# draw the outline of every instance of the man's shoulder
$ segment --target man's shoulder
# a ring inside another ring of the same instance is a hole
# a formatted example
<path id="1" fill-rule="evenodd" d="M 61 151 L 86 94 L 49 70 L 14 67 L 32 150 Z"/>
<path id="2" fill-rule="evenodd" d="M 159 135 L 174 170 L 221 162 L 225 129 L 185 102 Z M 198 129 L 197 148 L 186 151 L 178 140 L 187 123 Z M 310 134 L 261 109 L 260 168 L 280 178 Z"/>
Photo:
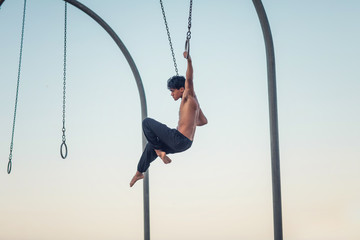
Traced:
<path id="1" fill-rule="evenodd" d="M 188 96 L 184 96 L 182 100 L 182 104 L 185 105 L 183 104 L 195 106 L 199 104 L 198 103 L 197 99 L 194 96 L 190 95 L 186 95 Z"/>
<path id="2" fill-rule="evenodd" d="M 188 94 L 184 94 L 183 96 L 183 100 L 188 101 L 194 101 L 195 100 L 196 102 L 196 99 L 194 95 Z"/>

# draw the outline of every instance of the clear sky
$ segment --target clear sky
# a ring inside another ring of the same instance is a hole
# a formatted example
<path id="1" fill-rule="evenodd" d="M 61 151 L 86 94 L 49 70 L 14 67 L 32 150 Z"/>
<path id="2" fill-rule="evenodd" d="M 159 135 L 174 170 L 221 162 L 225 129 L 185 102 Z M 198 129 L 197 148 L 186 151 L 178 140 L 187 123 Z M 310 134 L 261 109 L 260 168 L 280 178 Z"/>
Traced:
<path id="1" fill-rule="evenodd" d="M 19 53 L 23 0 L 6 0 L 0 11 L 0 214 L 0 239 L 12 240 L 143 239 L 142 181 L 129 189 L 129 182 L 135 171 L 141 151 L 141 121 L 139 96 L 133 75 L 123 55 L 110 37 L 95 21 L 73 6 L 68 5 L 67 100 L 66 124 L 69 153 L 67 160 L 62 160 L 59 153 L 62 131 L 62 91 L 64 2 L 60 1 L 28 0 L 19 100 L 14 145 L 12 174 L 6 173 L 10 145 Z M 150 167 L 151 238 L 159 240 L 202 239 L 212 240 L 225 239 L 267 240 L 273 238 L 270 151 L 265 51 L 261 28 L 251 0 L 234 1 L 194 0 L 191 51 L 193 60 L 195 90 L 209 124 L 197 130 L 193 147 L 186 152 L 172 156 L 173 162 L 167 166 L 156 160 Z M 275 47 L 278 97 L 284 240 L 360 240 L 360 59 L 360 13 L 360 2 L 355 0 L 280 1 L 263 1 L 271 26 Z M 175 74 L 160 7 L 159 1 L 108 1 L 80 0 L 103 18 L 115 31 L 127 47 L 139 70 L 145 89 L 149 116 L 175 128 L 177 123 L 179 102 L 174 102 L 166 86 L 167 79 Z M 164 1 L 180 74 L 184 74 L 187 66 L 182 54 L 187 28 L 188 1 Z"/>

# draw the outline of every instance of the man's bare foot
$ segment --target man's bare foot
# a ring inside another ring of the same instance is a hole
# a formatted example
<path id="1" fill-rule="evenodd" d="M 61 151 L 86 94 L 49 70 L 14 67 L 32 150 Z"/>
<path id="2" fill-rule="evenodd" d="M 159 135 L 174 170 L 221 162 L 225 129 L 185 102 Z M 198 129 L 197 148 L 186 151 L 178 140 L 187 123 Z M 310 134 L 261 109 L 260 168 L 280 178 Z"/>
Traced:
<path id="1" fill-rule="evenodd" d="M 132 179 L 130 183 L 130 187 L 131 187 L 139 180 L 144 178 L 144 175 L 140 172 L 138 170 Z"/>
<path id="2" fill-rule="evenodd" d="M 167 153 L 160 150 L 155 150 L 156 154 L 160 157 L 165 164 L 167 164 L 171 163 L 172 160 L 165 154 Z"/>

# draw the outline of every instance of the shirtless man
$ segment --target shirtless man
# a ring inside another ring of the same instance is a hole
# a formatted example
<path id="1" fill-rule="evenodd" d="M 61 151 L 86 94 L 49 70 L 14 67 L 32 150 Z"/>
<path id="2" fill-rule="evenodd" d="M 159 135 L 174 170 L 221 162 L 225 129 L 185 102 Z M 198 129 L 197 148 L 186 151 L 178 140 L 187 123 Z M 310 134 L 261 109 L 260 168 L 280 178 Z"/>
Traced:
<path id="1" fill-rule="evenodd" d="M 172 161 L 166 154 L 176 153 L 184 151 L 191 147 L 195 132 L 197 126 L 202 126 L 207 124 L 207 119 L 201 109 L 195 94 L 193 84 L 193 72 L 192 61 L 189 55 L 187 62 L 186 80 L 183 76 L 174 76 L 168 80 L 168 88 L 171 92 L 171 95 L 176 102 L 181 97 L 181 101 L 179 115 L 179 120 L 177 129 L 171 129 L 164 125 L 150 118 L 143 119 L 143 128 L 144 134 L 148 141 L 137 167 L 137 171 L 130 183 L 130 188 L 139 180 L 144 178 L 144 174 L 152 162 L 159 156 L 166 165 Z M 184 57 L 187 58 L 187 52 L 184 52 Z"/>

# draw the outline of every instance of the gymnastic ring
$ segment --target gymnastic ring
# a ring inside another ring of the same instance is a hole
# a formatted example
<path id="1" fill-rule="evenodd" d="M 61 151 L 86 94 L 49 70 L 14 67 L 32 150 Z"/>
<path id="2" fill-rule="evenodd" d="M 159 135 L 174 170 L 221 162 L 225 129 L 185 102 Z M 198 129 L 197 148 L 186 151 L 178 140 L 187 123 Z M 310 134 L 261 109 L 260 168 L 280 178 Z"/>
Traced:
<path id="1" fill-rule="evenodd" d="M 67 146 L 65 142 L 65 141 L 61 144 L 60 149 L 60 153 L 62 158 L 65 159 L 67 157 L 68 151 Z M 65 149 L 65 154 L 63 153 L 63 149 Z"/>
<path id="2" fill-rule="evenodd" d="M 12 163 L 11 159 L 8 163 L 7 169 L 7 173 L 10 174 L 11 172 L 12 167 Z"/>
<path id="3" fill-rule="evenodd" d="M 188 59 L 190 55 L 190 39 L 187 39 L 185 43 L 185 51 L 187 52 L 187 56 L 186 59 Z"/>

